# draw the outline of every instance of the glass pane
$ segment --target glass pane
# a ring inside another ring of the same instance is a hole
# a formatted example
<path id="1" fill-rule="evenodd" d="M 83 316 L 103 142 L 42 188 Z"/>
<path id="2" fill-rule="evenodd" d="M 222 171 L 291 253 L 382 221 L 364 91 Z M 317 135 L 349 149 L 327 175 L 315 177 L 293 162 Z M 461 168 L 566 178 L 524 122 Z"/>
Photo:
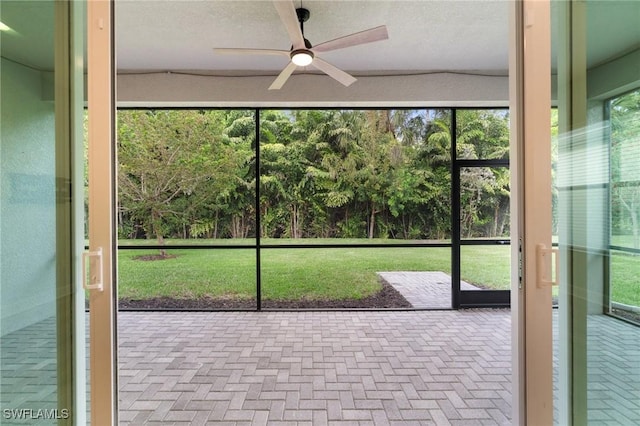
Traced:
<path id="1" fill-rule="evenodd" d="M 552 108 L 551 113 L 551 175 L 552 217 L 552 242 L 557 244 L 558 240 L 558 224 L 559 220 L 558 201 L 559 203 L 558 194 L 558 130 L 559 132 L 558 123 L 558 108 Z"/>
<path id="2" fill-rule="evenodd" d="M 266 110 L 260 112 L 260 159 L 261 163 L 260 214 L 261 235 L 265 244 L 291 243 L 320 244 L 383 242 L 388 243 L 422 240 L 444 240 L 450 238 L 450 119 L 447 110 Z"/>
<path id="3" fill-rule="evenodd" d="M 637 70 L 640 66 L 638 19 L 640 15 L 640 3 L 624 1 L 591 2 L 572 2 L 554 1 L 552 10 L 554 17 L 552 72 L 557 76 L 557 88 L 551 96 L 557 100 L 557 166 L 554 171 L 557 185 L 557 238 L 560 251 L 560 286 L 558 294 L 558 309 L 554 311 L 555 401 L 554 411 L 556 424 L 640 424 L 640 362 L 640 328 L 628 322 L 637 321 L 639 267 L 633 223 L 640 217 L 637 196 L 640 185 L 640 140 L 638 136 L 640 109 L 638 98 L 640 94 Z"/>
<path id="4" fill-rule="evenodd" d="M 611 265 L 610 273 L 611 295 L 611 313 L 637 323 L 640 323 L 640 279 L 640 256 L 635 253 L 630 253 L 626 251 L 614 250 L 610 251 Z"/>
<path id="5" fill-rule="evenodd" d="M 456 151 L 457 159 L 509 159 L 509 119 L 508 110 L 504 109 L 497 110 L 477 109 L 456 110 Z"/>
<path id="6" fill-rule="evenodd" d="M 181 250 L 168 248 L 162 257 L 159 250 L 120 249 L 118 255 L 118 279 L 119 309 L 149 309 L 153 310 L 172 309 L 207 310 L 226 309 L 256 309 L 256 260 L 255 249 L 201 249 Z"/>
<path id="7" fill-rule="evenodd" d="M 640 89 L 608 101 L 608 108 L 610 113 L 611 165 L 611 245 L 616 248 L 611 253 L 610 283 L 611 291 L 611 312 L 640 323 L 640 283 L 637 278 L 640 274 L 640 203 Z"/>
<path id="8" fill-rule="evenodd" d="M 462 239 L 508 239 L 510 235 L 510 176 L 509 169 L 504 167 L 461 167 L 460 172 L 460 230 Z"/>
<path id="9" fill-rule="evenodd" d="M 450 248 L 406 248 L 402 247 L 376 248 L 291 248 L 261 249 L 263 307 L 272 308 L 435 308 L 448 309 L 451 305 Z"/>
<path id="10" fill-rule="evenodd" d="M 77 373 L 84 368 L 83 328 L 71 322 L 74 317 L 75 283 L 76 230 L 72 215 L 76 210 L 76 186 L 69 171 L 73 166 L 74 130 L 68 127 L 69 122 L 81 123 L 81 117 L 74 117 L 73 100 L 62 96 L 54 88 L 56 79 L 67 80 L 72 73 L 67 66 L 71 61 L 65 51 L 54 46 L 54 39 L 64 45 L 65 39 L 62 35 L 70 24 L 68 20 L 61 18 L 69 5 L 61 2 L 44 2 L 3 1 L 0 10 L 1 81 L 0 100 L 0 186 L 0 424 L 56 424 L 74 414 L 74 422 L 84 423 L 84 414 L 73 410 L 84 410 L 81 393 L 74 407 L 75 391 L 84 392 L 84 386 L 75 387 Z M 78 324 L 83 324 L 83 315 L 79 314 Z M 60 137 L 71 132 L 72 137 Z"/>
<path id="11" fill-rule="evenodd" d="M 191 244 L 253 244 L 255 239 L 255 177 L 254 158 L 255 120 L 253 111 L 233 110 L 118 110 L 118 231 L 121 244 L 150 244 L 154 245 Z"/>

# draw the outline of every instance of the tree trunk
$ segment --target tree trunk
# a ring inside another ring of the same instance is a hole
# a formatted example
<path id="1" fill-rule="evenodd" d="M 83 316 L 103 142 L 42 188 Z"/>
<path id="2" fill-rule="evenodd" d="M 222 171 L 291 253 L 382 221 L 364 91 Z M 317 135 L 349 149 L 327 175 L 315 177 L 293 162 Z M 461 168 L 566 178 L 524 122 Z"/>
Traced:
<path id="1" fill-rule="evenodd" d="M 216 210 L 214 221 L 213 238 L 216 239 L 218 238 L 218 228 L 219 216 L 219 212 L 220 211 Z"/>
<path id="2" fill-rule="evenodd" d="M 402 213 L 402 217 L 401 215 L 402 220 L 403 236 L 405 240 L 408 239 L 408 232 L 404 213 Z"/>
<path id="3" fill-rule="evenodd" d="M 233 217 L 232 215 L 230 227 L 231 233 L 232 238 L 237 238 L 238 236 L 238 220 L 237 215 L 234 215 Z"/>
<path id="4" fill-rule="evenodd" d="M 161 217 L 156 211 L 152 211 L 152 219 L 153 227 L 153 231 L 156 236 L 157 240 L 159 246 L 164 246 L 165 244 L 163 233 L 160 229 L 160 225 Z M 162 258 L 167 257 L 167 252 L 165 248 L 160 248 L 159 253 Z"/>
<path id="5" fill-rule="evenodd" d="M 627 202 L 620 191 L 618 195 L 623 206 L 628 212 L 631 220 L 633 239 L 633 244 L 635 249 L 640 248 L 640 225 L 636 211 L 639 209 L 635 201 L 633 195 L 630 202 Z"/>
<path id="6" fill-rule="evenodd" d="M 497 235 L 502 236 L 503 236 L 505 231 L 505 227 L 509 218 L 509 204 L 505 207 L 501 208 L 501 213 L 498 231 Z"/>
<path id="7" fill-rule="evenodd" d="M 249 234 L 250 229 L 250 225 L 249 222 L 243 214 L 243 221 L 242 219 L 243 229 L 243 238 L 247 238 Z"/>
<path id="8" fill-rule="evenodd" d="M 376 211 L 373 205 L 372 205 L 370 217 L 369 226 L 368 237 L 369 239 L 373 239 L 374 237 L 375 223 L 375 217 Z"/>
<path id="9" fill-rule="evenodd" d="M 248 227 L 245 226 L 244 215 L 233 215 L 231 222 L 231 228 L 232 238 L 245 238 L 248 233 Z"/>
<path id="10" fill-rule="evenodd" d="M 157 232 L 156 231 L 158 245 L 160 246 L 164 246 L 165 245 L 165 241 L 163 236 L 161 233 Z M 166 249 L 162 248 L 160 248 L 159 251 L 160 256 L 164 258 L 168 256 Z"/>
<path id="11" fill-rule="evenodd" d="M 122 210 L 119 207 L 118 212 L 118 225 L 121 234 L 124 234 L 124 219 Z"/>
<path id="12" fill-rule="evenodd" d="M 640 249 L 640 226 L 637 215 L 636 216 L 635 212 L 631 211 L 631 219 L 632 225 L 633 241 L 634 249 Z"/>
<path id="13" fill-rule="evenodd" d="M 297 205 L 293 204 L 291 208 L 290 233 L 291 237 L 295 239 L 300 238 L 299 231 L 299 209 Z"/>

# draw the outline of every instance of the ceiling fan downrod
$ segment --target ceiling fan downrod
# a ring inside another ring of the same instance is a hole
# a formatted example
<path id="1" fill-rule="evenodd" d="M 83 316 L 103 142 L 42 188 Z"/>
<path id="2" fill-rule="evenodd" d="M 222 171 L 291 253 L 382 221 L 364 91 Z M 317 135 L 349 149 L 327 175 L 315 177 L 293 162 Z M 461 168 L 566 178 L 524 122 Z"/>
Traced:
<path id="1" fill-rule="evenodd" d="M 313 62 L 314 56 L 313 52 L 308 49 L 312 49 L 312 44 L 304 36 L 304 23 L 308 20 L 310 16 L 310 10 L 301 7 L 296 9 L 296 13 L 300 26 L 302 37 L 304 41 L 305 47 L 300 49 L 293 50 L 293 45 L 290 54 L 290 58 L 292 62 L 298 66 L 305 66 L 309 65 Z"/>
<path id="2" fill-rule="evenodd" d="M 310 11 L 305 8 L 301 7 L 296 9 L 296 12 L 304 42 L 307 49 L 311 49 L 312 47 L 311 42 L 310 44 L 309 40 L 304 37 L 304 22 L 306 22 L 310 17 Z"/>

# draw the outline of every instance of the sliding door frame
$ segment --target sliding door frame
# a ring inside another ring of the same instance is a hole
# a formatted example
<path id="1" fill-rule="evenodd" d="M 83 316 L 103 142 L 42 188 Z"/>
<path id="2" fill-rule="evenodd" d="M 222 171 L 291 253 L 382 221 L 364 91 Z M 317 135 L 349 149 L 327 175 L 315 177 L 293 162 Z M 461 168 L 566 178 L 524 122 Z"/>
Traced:
<path id="1" fill-rule="evenodd" d="M 87 6 L 88 126 L 89 236 L 89 249 L 91 253 L 102 252 L 101 259 L 92 257 L 90 262 L 91 282 L 98 281 L 96 271 L 102 270 L 102 290 L 89 290 L 90 386 L 91 425 L 114 425 L 118 423 L 118 415 L 116 311 L 117 307 L 116 269 L 115 206 L 116 185 L 115 180 L 116 159 L 115 152 L 115 91 L 114 20 L 114 2 L 110 0 L 89 0 Z"/>
<path id="2" fill-rule="evenodd" d="M 510 84 L 512 183 L 512 213 L 514 217 L 512 235 L 512 288 L 511 295 L 512 321 L 513 423 L 524 425 L 553 425 L 553 364 L 552 341 L 552 307 L 551 288 L 544 285 L 538 270 L 550 273 L 550 264 L 538 269 L 538 248 L 551 248 L 551 146 L 550 142 L 551 80 L 551 51 L 550 0 L 517 0 L 510 3 Z"/>

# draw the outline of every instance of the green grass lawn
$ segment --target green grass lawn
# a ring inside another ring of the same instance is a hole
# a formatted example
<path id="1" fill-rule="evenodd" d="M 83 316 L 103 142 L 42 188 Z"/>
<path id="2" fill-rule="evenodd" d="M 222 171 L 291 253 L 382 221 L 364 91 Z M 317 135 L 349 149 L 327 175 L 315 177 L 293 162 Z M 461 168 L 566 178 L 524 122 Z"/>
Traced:
<path id="1" fill-rule="evenodd" d="M 356 248 L 310 249 L 262 249 L 262 288 L 265 299 L 312 299 L 333 298 L 338 299 L 353 298 L 357 299 L 376 293 L 381 287 L 375 272 L 390 271 L 450 270 L 450 252 L 449 248 Z"/>
<path id="2" fill-rule="evenodd" d="M 375 293 L 381 287 L 375 272 L 390 271 L 441 271 L 450 274 L 450 248 L 406 248 L 402 247 L 364 248 L 346 248 L 282 248 L 262 249 L 261 264 L 262 297 L 267 300 L 331 299 L 362 298 Z M 119 250 L 119 295 L 124 298 L 145 299 L 154 297 L 189 298 L 210 297 L 217 298 L 254 299 L 256 291 L 256 255 L 253 249 L 214 249 L 186 250 L 168 249 L 175 258 L 157 261 L 134 260 L 135 256 L 157 254 L 152 250 Z M 485 246 L 462 246 L 461 251 L 461 279 L 484 288 L 508 289 L 510 285 L 510 246 L 489 245 Z M 640 257 L 615 254 L 612 258 L 612 300 L 640 307 Z M 301 243 L 335 243 L 335 240 L 282 240 L 263 240 L 264 244 Z M 214 240 L 215 244 L 224 245 L 252 244 L 254 240 Z M 338 240 L 345 243 L 373 242 L 386 244 L 389 240 Z M 194 240 L 183 241 L 175 240 L 174 244 L 193 243 Z"/>
<path id="3" fill-rule="evenodd" d="M 462 280 L 480 287 L 501 290 L 509 290 L 511 279 L 510 273 L 511 249 L 509 245 L 492 245 L 490 246 L 462 246 L 460 252 L 461 266 L 460 270 Z"/>
<path id="4" fill-rule="evenodd" d="M 255 298 L 255 252 L 251 250 L 168 250 L 169 254 L 177 257 L 168 259 L 151 261 L 135 260 L 139 256 L 157 254 L 157 251 L 135 250 L 119 250 L 118 263 L 118 286 L 119 298 L 147 299 L 152 297 L 195 298 L 206 296 L 216 297 Z"/>
<path id="5" fill-rule="evenodd" d="M 261 283 L 263 299 L 332 299 L 361 298 L 373 294 L 381 288 L 375 273 L 381 271 L 450 271 L 450 250 L 446 248 L 319 248 L 279 249 L 262 249 L 261 264 L 262 268 Z M 239 249 L 217 249 L 213 250 L 168 250 L 175 258 L 156 261 L 143 261 L 133 259 L 139 255 L 155 254 L 155 251 L 119 250 L 119 297 L 141 299 L 161 296 L 184 298 L 208 296 L 250 299 L 255 297 L 256 265 L 255 251 Z"/>
<path id="6" fill-rule="evenodd" d="M 611 257 L 611 297 L 612 301 L 635 306 L 640 306 L 640 256 L 617 252 L 612 252 Z"/>

